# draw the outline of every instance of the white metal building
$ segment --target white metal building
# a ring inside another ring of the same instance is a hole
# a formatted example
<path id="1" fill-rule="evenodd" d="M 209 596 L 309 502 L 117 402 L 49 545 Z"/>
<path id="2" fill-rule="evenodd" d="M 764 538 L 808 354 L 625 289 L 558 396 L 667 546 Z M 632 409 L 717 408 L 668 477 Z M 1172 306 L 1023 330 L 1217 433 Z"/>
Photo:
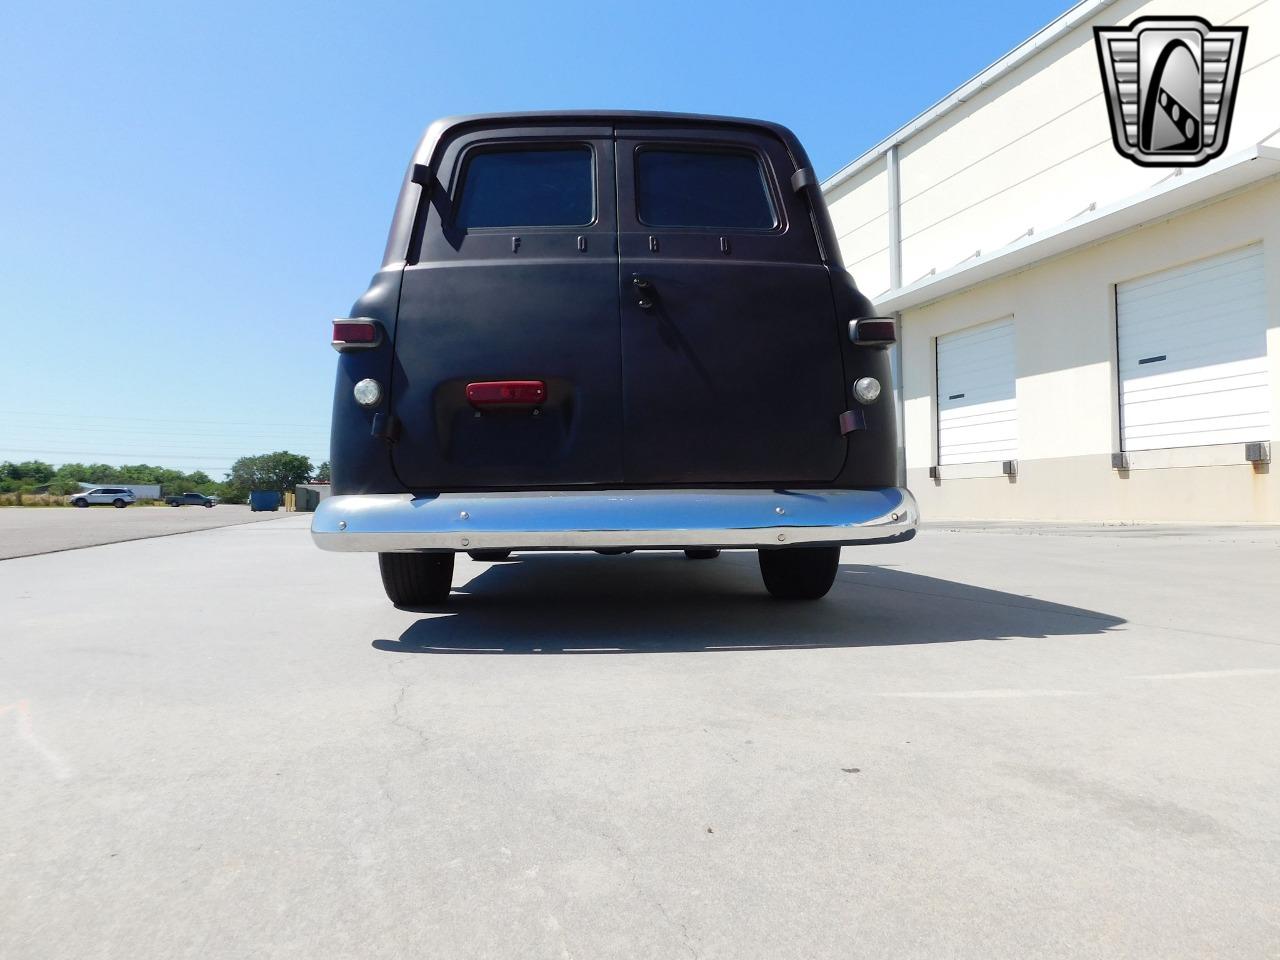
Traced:
<path id="1" fill-rule="evenodd" d="M 1249 521 L 1280 521 L 1280 486 L 1267 461 L 1280 398 L 1280 0 L 1086 0 L 823 183 L 846 265 L 882 313 L 901 315 L 901 402 L 908 482 L 928 518 Z M 1226 152 L 1204 166 L 1175 170 L 1138 166 L 1115 150 L 1092 29 L 1150 16 L 1200 16 L 1217 26 L 1249 27 Z"/>

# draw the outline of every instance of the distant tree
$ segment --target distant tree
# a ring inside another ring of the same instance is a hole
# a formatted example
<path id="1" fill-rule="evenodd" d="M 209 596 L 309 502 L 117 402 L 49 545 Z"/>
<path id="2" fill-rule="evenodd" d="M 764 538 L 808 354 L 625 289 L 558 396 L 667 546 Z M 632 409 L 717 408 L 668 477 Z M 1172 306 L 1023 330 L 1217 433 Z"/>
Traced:
<path id="1" fill-rule="evenodd" d="M 53 479 L 55 471 L 52 465 L 41 461 L 26 461 L 15 465 L 19 477 L 26 485 L 38 485 L 48 483 Z"/>
<path id="2" fill-rule="evenodd" d="M 138 478 L 132 482 L 140 483 L 159 484 L 163 494 L 183 493 L 194 488 L 189 475 L 178 470 L 163 468 L 152 468 L 147 471 L 139 471 Z"/>
<path id="3" fill-rule="evenodd" d="M 0 491 L 7 492 L 25 491 L 48 483 L 54 479 L 55 471 L 53 465 L 40 461 L 28 461 L 17 463 L 6 461 L 0 465 Z"/>
<path id="4" fill-rule="evenodd" d="M 273 453 L 238 458 L 232 466 L 226 484 L 230 492 L 237 496 L 256 490 L 266 490 L 284 492 L 299 484 L 308 482 L 312 473 L 312 463 L 307 457 L 284 451 L 278 451 Z"/>
<path id="5" fill-rule="evenodd" d="M 178 471 L 152 466 L 148 464 L 129 464 L 116 467 L 111 482 L 129 484 L 146 485 L 162 483 L 161 475 L 166 475 L 164 479 L 180 481 L 182 474 Z"/>
<path id="6" fill-rule="evenodd" d="M 0 493 L 25 492 L 46 487 L 51 494 L 63 496 L 77 492 L 81 483 L 102 484 L 160 485 L 167 493 L 196 490 L 202 493 L 226 496 L 224 485 L 210 478 L 208 474 L 198 470 L 189 474 L 174 469 L 146 464 L 129 464 L 117 466 L 102 464 L 67 463 L 57 467 L 41 461 L 28 461 L 21 463 L 7 461 L 0 463 Z M 311 466 L 304 458 L 300 458 L 306 466 L 304 474 Z M 272 453 L 268 458 L 280 456 Z"/>
<path id="7" fill-rule="evenodd" d="M 91 464 L 87 466 L 87 476 L 81 478 L 83 482 L 95 484 L 111 484 L 124 482 L 120 477 L 120 468 L 105 464 Z"/>
<path id="8" fill-rule="evenodd" d="M 326 459 L 317 469 L 313 480 L 318 483 L 328 483 L 331 481 L 330 472 L 330 462 Z"/>
<path id="9" fill-rule="evenodd" d="M 94 482 L 88 479 L 90 469 L 83 463 L 67 463 L 58 467 L 55 473 L 56 480 L 60 482 L 76 483 L 83 482 Z"/>

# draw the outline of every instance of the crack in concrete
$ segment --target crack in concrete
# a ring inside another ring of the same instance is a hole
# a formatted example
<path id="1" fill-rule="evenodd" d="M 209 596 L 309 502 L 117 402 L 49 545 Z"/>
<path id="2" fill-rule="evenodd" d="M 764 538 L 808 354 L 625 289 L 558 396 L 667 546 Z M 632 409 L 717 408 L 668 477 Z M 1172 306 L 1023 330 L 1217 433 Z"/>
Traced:
<path id="1" fill-rule="evenodd" d="M 388 663 L 387 667 L 388 673 L 397 684 L 398 690 L 391 706 L 391 725 L 399 728 L 414 736 L 418 742 L 414 747 L 414 751 L 429 747 L 431 741 L 425 730 L 409 722 L 404 714 L 404 707 L 408 691 L 416 681 L 403 681 L 396 677 L 395 667 L 409 658 L 402 658 Z M 384 800 L 393 806 L 396 802 L 389 788 L 393 766 L 404 757 L 393 750 L 388 750 L 386 761 L 378 780 Z"/>
<path id="2" fill-rule="evenodd" d="M 408 721 L 403 710 L 409 688 L 413 686 L 416 681 L 401 681 L 395 677 L 395 666 L 408 661 L 407 657 L 390 662 L 388 666 L 388 673 L 399 683 L 399 689 L 395 699 L 392 703 L 392 725 L 400 728 L 416 736 L 420 743 L 424 747 L 428 746 L 431 741 L 426 731 Z"/>
<path id="3" fill-rule="evenodd" d="M 641 883 L 634 868 L 634 862 L 617 839 L 607 834 L 601 834 L 602 838 L 610 844 L 626 866 L 627 877 L 632 887 L 655 907 L 669 928 L 679 931 L 683 946 L 693 960 L 698 960 L 700 955 L 690 934 L 686 923 L 673 917 L 664 903 Z"/>

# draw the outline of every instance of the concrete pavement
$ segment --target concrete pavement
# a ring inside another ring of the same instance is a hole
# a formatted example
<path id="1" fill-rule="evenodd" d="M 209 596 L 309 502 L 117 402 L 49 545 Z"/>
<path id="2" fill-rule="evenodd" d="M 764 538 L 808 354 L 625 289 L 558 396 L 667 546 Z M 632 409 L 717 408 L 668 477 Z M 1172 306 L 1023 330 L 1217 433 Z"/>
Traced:
<path id="1" fill-rule="evenodd" d="M 441 612 L 396 611 L 383 600 L 373 557 L 319 553 L 308 543 L 307 516 L 0 562 L 0 956 L 17 958 L 336 957 L 761 957 L 1264 957 L 1280 952 L 1280 641 L 1275 632 L 1280 535 L 1276 529 L 926 530 L 911 544 L 850 549 L 832 596 L 819 604 L 785 605 L 766 598 L 751 554 L 692 563 L 677 555 L 527 555 L 502 565 L 459 561 L 454 602 Z M 137 588 L 143 569 L 164 570 L 164 588 Z"/>
<path id="2" fill-rule="evenodd" d="M 131 506 L 121 509 L 105 506 L 86 508 L 0 507 L 0 560 L 138 539 L 177 534 L 281 517 L 281 513 L 251 512 L 246 505 L 220 504 L 212 508 L 190 507 Z"/>

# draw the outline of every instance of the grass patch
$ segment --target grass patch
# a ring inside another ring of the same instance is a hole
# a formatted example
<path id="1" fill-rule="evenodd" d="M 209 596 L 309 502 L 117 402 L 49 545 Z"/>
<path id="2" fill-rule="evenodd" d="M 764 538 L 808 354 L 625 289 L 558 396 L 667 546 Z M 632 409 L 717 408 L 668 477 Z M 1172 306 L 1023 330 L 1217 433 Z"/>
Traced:
<path id="1" fill-rule="evenodd" d="M 14 492 L 0 494 L 0 506 L 54 507 L 69 507 L 69 497 L 50 494 L 35 494 Z"/>

